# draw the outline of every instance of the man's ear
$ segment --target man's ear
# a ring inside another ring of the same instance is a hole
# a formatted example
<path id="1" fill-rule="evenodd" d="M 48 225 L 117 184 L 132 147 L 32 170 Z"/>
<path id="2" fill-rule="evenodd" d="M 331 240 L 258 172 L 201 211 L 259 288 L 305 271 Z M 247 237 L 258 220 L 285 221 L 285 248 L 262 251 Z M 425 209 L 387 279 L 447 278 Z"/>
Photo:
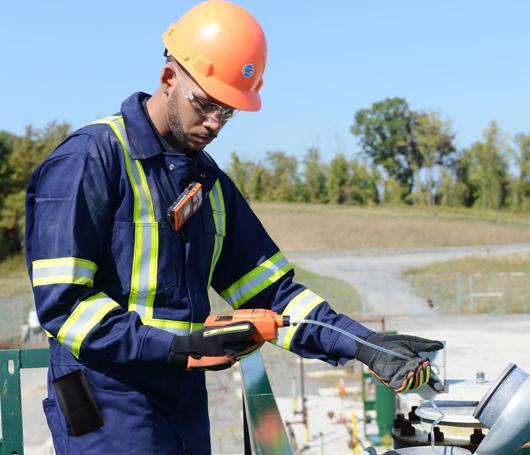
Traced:
<path id="1" fill-rule="evenodd" d="M 175 73 L 173 69 L 169 65 L 165 65 L 161 70 L 160 79 L 160 83 L 164 94 L 169 95 L 171 88 L 176 82 Z"/>

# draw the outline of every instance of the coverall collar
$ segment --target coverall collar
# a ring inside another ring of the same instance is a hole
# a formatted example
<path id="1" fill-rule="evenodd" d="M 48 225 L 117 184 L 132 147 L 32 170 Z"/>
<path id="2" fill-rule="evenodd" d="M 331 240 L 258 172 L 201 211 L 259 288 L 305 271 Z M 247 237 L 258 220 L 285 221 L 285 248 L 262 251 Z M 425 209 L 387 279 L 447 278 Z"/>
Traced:
<path id="1" fill-rule="evenodd" d="M 130 146 L 130 153 L 133 159 L 138 159 L 140 160 L 150 158 L 158 154 L 163 153 L 163 148 L 158 139 L 154 130 L 145 114 L 142 104 L 144 100 L 150 97 L 150 95 L 142 92 L 136 92 L 124 101 L 121 106 L 121 112 L 124 118 L 125 125 Z"/>

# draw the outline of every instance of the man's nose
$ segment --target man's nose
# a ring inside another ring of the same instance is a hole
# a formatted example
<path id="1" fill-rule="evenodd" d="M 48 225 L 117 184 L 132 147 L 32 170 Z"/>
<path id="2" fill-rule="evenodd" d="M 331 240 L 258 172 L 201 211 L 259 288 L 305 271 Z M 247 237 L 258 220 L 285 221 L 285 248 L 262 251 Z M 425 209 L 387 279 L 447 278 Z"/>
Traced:
<path id="1" fill-rule="evenodd" d="M 208 129 L 216 131 L 220 129 L 224 124 L 223 113 L 222 115 L 219 111 L 215 111 L 210 113 L 204 118 L 203 123 Z"/>

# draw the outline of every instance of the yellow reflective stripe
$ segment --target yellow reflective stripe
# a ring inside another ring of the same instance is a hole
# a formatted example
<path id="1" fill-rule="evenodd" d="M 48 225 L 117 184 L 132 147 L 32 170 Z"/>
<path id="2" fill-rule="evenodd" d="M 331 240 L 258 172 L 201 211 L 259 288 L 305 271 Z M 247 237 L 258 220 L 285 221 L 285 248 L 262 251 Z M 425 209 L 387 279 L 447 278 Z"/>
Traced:
<path id="1" fill-rule="evenodd" d="M 79 277 L 69 276 L 63 275 L 65 276 L 56 276 L 41 278 L 37 278 L 33 279 L 33 287 L 45 285 L 56 284 L 72 284 L 85 285 L 89 287 L 93 287 L 93 279 L 85 277 Z"/>
<path id="2" fill-rule="evenodd" d="M 133 160 L 129 154 L 128 139 L 126 133 L 124 121 L 122 116 L 114 116 L 95 122 L 108 124 L 116 135 L 122 147 L 126 170 L 133 192 L 134 205 L 133 212 L 133 220 L 135 224 L 135 234 L 131 275 L 131 290 L 128 305 L 129 311 L 136 311 L 141 317 L 152 318 L 154 299 L 156 294 L 157 282 L 158 256 L 159 241 L 158 232 L 158 224 L 155 219 L 154 208 L 150 191 L 145 174 L 140 160 Z"/>
<path id="3" fill-rule="evenodd" d="M 180 321 L 168 320 L 149 318 L 142 318 L 142 322 L 144 325 L 151 326 L 163 329 L 172 333 L 179 335 L 185 335 L 193 331 L 199 330 L 203 328 L 204 324 L 202 323 L 191 323 L 187 321 Z"/>
<path id="4" fill-rule="evenodd" d="M 278 280 L 293 268 L 280 250 L 270 258 L 266 260 L 245 275 L 233 284 L 227 289 L 221 292 L 221 296 L 236 310 L 247 301 L 266 288 Z"/>
<path id="5" fill-rule="evenodd" d="M 304 318 L 318 305 L 324 301 L 324 299 L 308 289 L 305 289 L 291 300 L 282 313 L 282 315 L 289 316 L 294 320 L 299 320 Z M 278 332 L 277 344 L 285 349 L 289 349 L 293 338 L 300 325 L 295 325 L 284 328 L 280 328 Z"/>
<path id="6" fill-rule="evenodd" d="M 142 164 L 141 164 L 140 160 L 134 160 L 137 166 L 141 184 L 146 196 L 147 208 L 147 222 L 156 222 L 151 194 L 150 191 Z M 122 122 L 123 124 L 123 119 Z"/>
<path id="7" fill-rule="evenodd" d="M 33 269 L 39 269 L 51 267 L 68 266 L 75 265 L 79 265 L 89 269 L 96 273 L 97 269 L 97 265 L 90 260 L 72 257 L 61 257 L 63 258 L 44 259 L 32 261 L 32 265 Z"/>
<path id="8" fill-rule="evenodd" d="M 53 338 L 53 335 L 48 331 L 44 329 L 43 328 L 45 335 L 49 338 Z"/>
<path id="9" fill-rule="evenodd" d="M 81 345 L 86 336 L 103 318 L 108 312 L 120 306 L 102 292 L 100 292 L 81 302 L 77 306 L 72 312 L 58 332 L 57 336 L 57 340 L 69 348 L 75 357 L 79 357 Z"/>
<path id="10" fill-rule="evenodd" d="M 216 232 L 214 238 L 214 244 L 208 282 L 208 287 L 210 286 L 214 270 L 221 254 L 223 243 L 223 238 L 226 233 L 226 216 L 224 199 L 219 179 L 215 183 L 209 194 L 209 198 Z"/>
<path id="11" fill-rule="evenodd" d="M 93 262 L 89 260 L 72 257 L 64 257 L 62 258 L 44 259 L 33 261 L 32 266 L 32 282 L 34 287 L 38 286 L 54 284 L 75 284 L 93 286 L 93 278 L 98 266 Z"/>

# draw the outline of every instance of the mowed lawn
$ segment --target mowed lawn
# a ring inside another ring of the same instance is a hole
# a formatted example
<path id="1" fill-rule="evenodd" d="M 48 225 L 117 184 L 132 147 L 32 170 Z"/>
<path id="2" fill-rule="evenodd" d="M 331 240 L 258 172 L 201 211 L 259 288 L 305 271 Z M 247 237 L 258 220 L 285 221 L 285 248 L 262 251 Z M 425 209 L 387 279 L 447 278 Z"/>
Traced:
<path id="1" fill-rule="evenodd" d="M 405 207 L 380 207 L 368 208 L 326 205 L 273 203 L 253 203 L 252 207 L 275 241 L 285 251 L 307 251 L 376 248 L 401 248 L 443 246 L 458 246 L 496 244 L 530 243 L 530 214 L 521 214 L 499 211 L 480 211 L 461 209 L 437 209 Z"/>

